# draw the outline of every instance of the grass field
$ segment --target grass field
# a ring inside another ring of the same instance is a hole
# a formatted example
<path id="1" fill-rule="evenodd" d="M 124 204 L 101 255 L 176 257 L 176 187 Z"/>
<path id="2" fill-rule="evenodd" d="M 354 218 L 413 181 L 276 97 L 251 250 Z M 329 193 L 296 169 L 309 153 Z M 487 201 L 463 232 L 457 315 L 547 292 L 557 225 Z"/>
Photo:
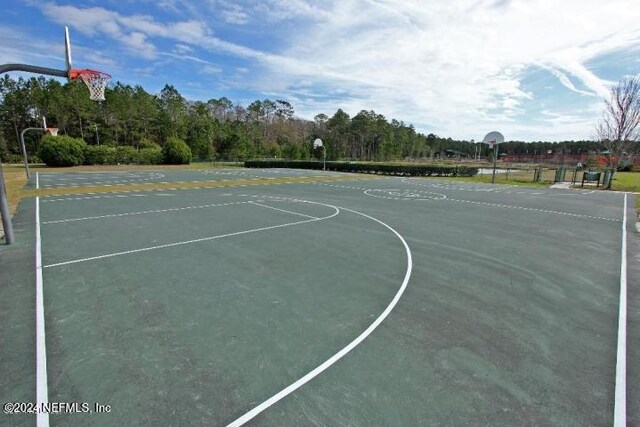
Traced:
<path id="1" fill-rule="evenodd" d="M 614 175 L 612 187 L 614 190 L 621 191 L 628 191 L 633 192 L 640 193 L 640 172 L 619 172 Z"/>

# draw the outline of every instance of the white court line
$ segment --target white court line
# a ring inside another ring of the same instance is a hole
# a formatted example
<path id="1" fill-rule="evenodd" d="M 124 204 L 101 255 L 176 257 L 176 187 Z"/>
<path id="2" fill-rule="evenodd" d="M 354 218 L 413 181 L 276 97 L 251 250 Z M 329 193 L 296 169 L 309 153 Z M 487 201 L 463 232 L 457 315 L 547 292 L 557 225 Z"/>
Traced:
<path id="1" fill-rule="evenodd" d="M 357 211 L 345 208 L 333 206 L 337 209 L 342 209 L 362 216 L 370 219 L 382 225 L 393 232 L 400 240 L 404 246 L 407 257 L 407 269 L 402 284 L 392 300 L 380 316 L 362 333 L 345 347 L 323 363 L 293 383 L 229 424 L 228 427 L 238 427 L 248 422 L 259 414 L 285 397 L 292 393 L 323 372 L 351 351 L 372 333 L 390 313 L 396 305 L 406 288 L 412 272 L 412 254 L 408 245 L 402 236 L 389 225 L 373 217 Z"/>
<path id="2" fill-rule="evenodd" d="M 46 265 L 42 268 L 49 268 L 90 261 L 113 257 L 154 250 L 185 245 L 195 243 L 214 240 L 229 237 L 269 230 L 318 221 L 332 218 L 339 214 L 339 209 L 331 205 L 336 211 L 331 215 L 324 217 L 271 226 L 264 227 L 247 230 L 202 238 L 179 242 L 126 251 L 79 259 Z"/>
<path id="3" fill-rule="evenodd" d="M 304 217 L 313 219 L 318 220 L 319 218 L 312 216 L 296 212 L 283 209 L 277 208 L 270 206 L 251 201 L 245 203 L 248 203 L 265 208 L 266 208 L 282 212 L 296 215 Z"/>
<path id="4" fill-rule="evenodd" d="M 40 212 L 39 197 L 36 197 L 36 383 L 37 381 L 36 400 L 39 408 L 42 408 L 42 404 L 48 403 L 47 364 L 46 350 L 43 290 L 42 262 L 41 249 Z M 36 421 L 38 427 L 49 427 L 49 419 L 48 412 L 38 412 Z"/>
<path id="5" fill-rule="evenodd" d="M 129 212 L 114 214 L 108 214 L 97 216 L 74 218 L 57 220 L 45 221 L 41 224 L 55 224 L 88 220 L 118 217 L 141 215 L 147 214 L 179 211 L 188 210 L 203 209 L 207 208 L 227 206 L 252 203 L 248 201 L 241 202 L 232 202 L 195 206 L 191 206 L 172 208 L 153 210 Z"/>
<path id="6" fill-rule="evenodd" d="M 616 373 L 614 414 L 614 427 L 626 427 L 626 359 L 627 319 L 627 235 L 626 227 L 627 219 L 627 194 L 625 194 L 623 208 L 621 257 L 620 280 L 619 318 L 618 325 Z"/>
<path id="7" fill-rule="evenodd" d="M 49 202 L 68 201 L 87 200 L 107 198 L 118 198 L 141 197 L 148 197 L 152 195 L 158 195 L 156 194 L 118 194 L 114 195 L 98 195 L 92 196 L 74 197 L 52 198 L 47 197 L 43 198 L 42 202 Z M 91 192 L 86 194 L 92 194 Z"/>
<path id="8" fill-rule="evenodd" d="M 39 189 L 39 174 L 40 173 L 36 172 L 36 189 Z"/>
<path id="9" fill-rule="evenodd" d="M 535 212 L 555 214 L 579 218 L 585 218 L 615 222 L 621 221 L 619 219 L 603 217 L 560 211 L 544 209 L 524 207 L 520 206 L 502 204 L 498 203 L 483 202 L 468 200 L 447 198 L 442 200 L 461 203 L 465 203 L 478 205 L 495 207 L 509 209 L 528 211 Z"/>

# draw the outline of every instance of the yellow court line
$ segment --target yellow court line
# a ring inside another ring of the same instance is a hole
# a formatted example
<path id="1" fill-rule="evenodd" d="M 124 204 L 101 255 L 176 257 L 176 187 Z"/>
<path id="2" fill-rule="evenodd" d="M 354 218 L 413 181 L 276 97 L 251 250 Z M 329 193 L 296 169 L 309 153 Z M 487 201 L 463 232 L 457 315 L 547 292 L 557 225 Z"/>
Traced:
<path id="1" fill-rule="evenodd" d="M 98 185 L 94 186 L 86 186 L 64 187 L 42 189 L 31 189 L 23 191 L 23 197 L 35 197 L 62 196 L 83 194 L 112 193 L 167 190 L 219 188 L 243 186 L 292 184 L 311 183 L 333 182 L 340 181 L 354 181 L 378 179 L 378 177 L 367 176 L 361 177 L 348 176 L 350 177 L 287 177 L 271 179 L 244 179 L 220 181 L 219 180 L 201 181 L 186 181 L 146 183 L 114 186 L 113 185 L 103 186 Z"/>

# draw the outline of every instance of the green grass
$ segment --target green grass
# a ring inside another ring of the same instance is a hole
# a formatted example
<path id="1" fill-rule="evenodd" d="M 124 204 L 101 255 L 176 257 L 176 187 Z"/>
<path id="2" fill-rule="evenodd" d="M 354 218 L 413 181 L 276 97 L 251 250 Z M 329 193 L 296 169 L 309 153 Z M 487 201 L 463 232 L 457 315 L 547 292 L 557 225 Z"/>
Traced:
<path id="1" fill-rule="evenodd" d="M 636 172 L 619 172 L 614 175 L 612 186 L 612 190 L 640 193 L 640 178 L 640 173 Z M 640 213 L 640 194 L 636 195 L 636 208 Z"/>
<path id="2" fill-rule="evenodd" d="M 612 189 L 620 191 L 640 192 L 640 173 L 636 172 L 619 172 L 614 175 Z"/>
<path id="3" fill-rule="evenodd" d="M 529 171 L 523 171 L 520 170 L 516 171 L 510 172 L 508 176 L 504 173 L 497 173 L 495 177 L 495 184 L 505 184 L 517 186 L 534 187 L 547 187 L 551 184 L 548 182 L 533 182 L 533 170 Z M 462 182 L 481 183 L 491 183 L 492 179 L 492 174 L 486 174 L 473 176 L 469 177 L 442 178 L 449 180 Z"/>

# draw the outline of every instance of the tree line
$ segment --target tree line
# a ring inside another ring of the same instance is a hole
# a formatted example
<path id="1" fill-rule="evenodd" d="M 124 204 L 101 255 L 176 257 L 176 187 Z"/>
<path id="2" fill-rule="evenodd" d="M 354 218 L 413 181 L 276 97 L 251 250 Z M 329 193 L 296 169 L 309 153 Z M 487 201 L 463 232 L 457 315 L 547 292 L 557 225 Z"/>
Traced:
<path id="1" fill-rule="evenodd" d="M 40 77 L 14 79 L 6 74 L 0 80 L 0 153 L 3 161 L 20 161 L 19 134 L 26 127 L 41 127 L 41 116 L 46 116 L 49 127 L 58 127 L 60 134 L 83 139 L 88 145 L 128 146 L 136 148 L 149 143 L 164 145 L 169 138 L 183 139 L 190 148 L 194 157 L 224 160 L 242 160 L 256 158 L 308 159 L 322 156 L 320 149 L 312 149 L 312 141 L 318 137 L 323 140 L 328 160 L 399 160 L 441 157 L 475 157 L 478 147 L 474 142 L 440 137 L 432 133 L 425 135 L 419 132 L 411 125 L 395 119 L 389 120 L 372 110 L 364 110 L 352 117 L 340 108 L 331 116 L 322 113 L 309 120 L 297 117 L 293 106 L 284 99 L 255 100 L 246 107 L 223 97 L 202 102 L 186 100 L 176 88 L 168 84 L 157 94 L 150 94 L 140 85 L 131 86 L 117 82 L 106 89 L 102 105 L 90 100 L 82 81 L 62 83 L 55 79 Z M 598 144 L 593 141 L 534 142 L 510 141 L 500 146 L 503 153 L 545 153 L 549 150 L 570 154 L 599 150 Z M 25 136 L 28 154 L 34 155 L 41 135 L 30 133 Z M 485 157 L 489 152 L 485 146 L 481 154 Z"/>

